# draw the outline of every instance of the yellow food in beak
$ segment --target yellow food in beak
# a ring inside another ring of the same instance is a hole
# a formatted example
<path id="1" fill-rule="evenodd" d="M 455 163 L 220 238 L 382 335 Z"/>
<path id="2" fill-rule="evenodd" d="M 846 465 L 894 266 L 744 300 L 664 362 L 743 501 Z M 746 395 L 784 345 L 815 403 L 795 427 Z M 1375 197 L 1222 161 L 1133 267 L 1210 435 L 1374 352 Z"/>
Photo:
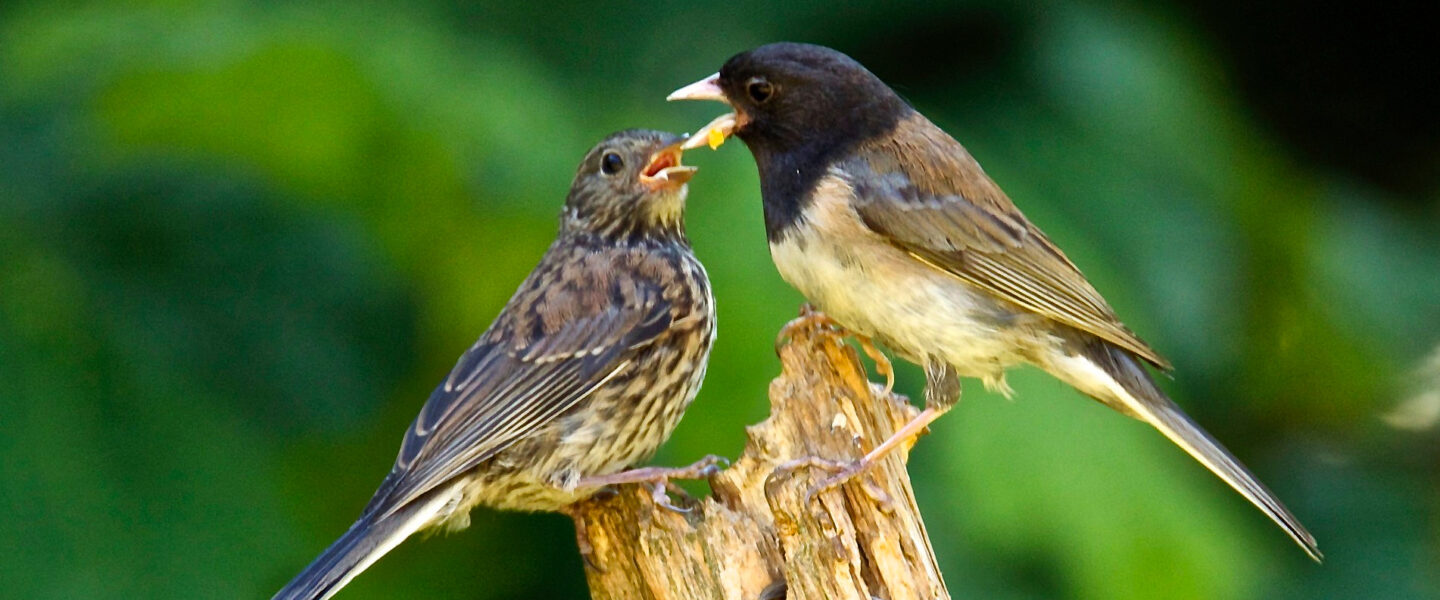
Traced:
<path id="1" fill-rule="evenodd" d="M 728 113 L 717 117 L 699 131 L 685 140 L 680 147 L 687 150 L 707 145 L 712 149 L 716 149 L 722 145 L 727 138 L 733 135 L 737 122 L 735 113 Z"/>

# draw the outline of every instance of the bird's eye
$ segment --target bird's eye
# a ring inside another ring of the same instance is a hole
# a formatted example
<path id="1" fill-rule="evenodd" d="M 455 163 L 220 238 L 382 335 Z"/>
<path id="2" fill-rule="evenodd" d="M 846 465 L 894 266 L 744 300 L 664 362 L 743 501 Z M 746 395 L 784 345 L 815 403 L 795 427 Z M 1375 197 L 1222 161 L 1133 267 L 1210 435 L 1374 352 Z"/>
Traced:
<path id="1" fill-rule="evenodd" d="M 620 155 L 613 151 L 608 151 L 602 156 L 601 163 L 601 171 L 606 175 L 613 175 L 619 172 L 624 166 L 624 162 Z"/>
<path id="2" fill-rule="evenodd" d="M 774 92 L 774 85 L 762 77 L 753 77 L 746 83 L 746 91 L 749 96 L 755 103 L 760 104 L 769 100 L 772 96 Z"/>

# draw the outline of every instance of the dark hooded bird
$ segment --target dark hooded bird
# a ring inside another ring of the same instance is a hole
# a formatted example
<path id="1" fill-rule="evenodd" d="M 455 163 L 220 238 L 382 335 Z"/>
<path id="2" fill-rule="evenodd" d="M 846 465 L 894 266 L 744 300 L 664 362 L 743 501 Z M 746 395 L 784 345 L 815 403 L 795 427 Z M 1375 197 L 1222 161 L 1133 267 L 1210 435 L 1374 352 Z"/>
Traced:
<path id="1" fill-rule="evenodd" d="M 827 488 L 854 476 L 894 447 L 914 437 L 959 400 L 961 377 L 979 378 L 987 388 L 1007 393 L 1005 369 L 1032 363 L 1108 407 L 1150 424 L 1259 508 L 1317 561 L 1322 557 L 1312 536 L 1275 496 L 1156 386 L 1146 366 L 1168 370 L 1170 364 L 1121 322 L 1109 305 L 1058 247 L 1019 210 L 962 145 L 924 117 L 866 68 L 838 51 L 811 45 L 778 42 L 730 57 L 718 73 L 674 92 L 669 98 L 714 100 L 728 104 L 734 111 L 716 119 L 684 146 L 718 145 L 732 133 L 746 143 L 758 166 L 765 225 L 772 257 L 782 277 L 835 322 L 864 339 L 873 337 L 903 358 L 922 366 L 926 375 L 925 410 L 909 424 L 827 482 Z"/>
<path id="2" fill-rule="evenodd" d="M 395 465 L 351 528 L 274 597 L 278 599 L 329 598 L 372 563 L 416 531 L 434 527 L 464 528 L 475 505 L 519 511 L 560 511 L 606 486 L 630 482 L 649 482 L 662 500 L 667 477 L 698 476 L 712 461 L 673 470 L 654 467 L 626 470 L 648 459 L 669 436 L 700 387 L 715 332 L 714 306 L 705 271 L 690 249 L 684 226 L 686 186 L 695 169 L 680 164 L 679 135 L 633 130 L 613 134 L 591 149 L 578 168 L 561 216 L 559 235 L 493 322 L 434 391 L 404 436 Z"/>

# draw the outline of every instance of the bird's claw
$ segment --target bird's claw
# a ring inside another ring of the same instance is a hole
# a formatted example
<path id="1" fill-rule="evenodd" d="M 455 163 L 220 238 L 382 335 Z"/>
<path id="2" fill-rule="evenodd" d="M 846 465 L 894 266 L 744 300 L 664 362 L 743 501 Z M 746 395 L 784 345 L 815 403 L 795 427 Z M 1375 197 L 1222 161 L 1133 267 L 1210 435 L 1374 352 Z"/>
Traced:
<path id="1" fill-rule="evenodd" d="M 871 338 L 849 330 L 807 302 L 800 307 L 799 316 L 786 323 L 780 330 L 775 341 L 775 348 L 777 353 L 787 340 L 794 338 L 797 332 L 807 329 L 819 329 L 841 337 L 850 336 L 856 339 L 862 351 L 875 363 L 877 372 L 886 378 L 885 393 L 886 397 L 894 390 L 895 374 L 892 362 L 884 353 L 875 346 Z"/>
<path id="2" fill-rule="evenodd" d="M 722 470 L 731 466 L 728 458 L 712 454 L 703 457 L 699 460 L 689 465 L 672 470 L 667 478 L 682 479 L 707 479 L 717 474 Z"/>
<path id="3" fill-rule="evenodd" d="M 835 489 L 861 474 L 866 466 L 861 460 L 847 464 L 838 465 L 834 474 L 821 481 L 809 489 L 806 494 L 806 503 L 812 502 L 820 494 Z"/>
<path id="4" fill-rule="evenodd" d="M 832 472 L 834 474 L 808 489 L 803 499 L 807 505 L 815 500 L 820 494 L 837 488 L 864 473 L 873 463 L 863 460 L 846 463 L 810 456 L 793 460 L 779 466 L 774 470 L 778 474 L 788 474 L 803 468 L 812 468 Z M 883 507 L 889 507 L 894 503 L 887 493 L 871 480 L 865 479 L 859 482 L 866 495 Z"/>
<path id="5" fill-rule="evenodd" d="M 604 574 L 606 570 L 598 561 L 595 556 L 593 546 L 589 543 L 588 538 L 583 538 L 577 537 L 577 545 L 579 545 L 579 553 L 586 568 L 593 571 Z"/>
<path id="6" fill-rule="evenodd" d="M 672 483 L 667 479 L 654 482 L 652 489 L 652 501 L 659 507 L 681 514 L 687 514 L 693 511 L 693 507 L 681 507 L 671 502 L 670 495 L 674 494 L 679 497 L 683 497 L 693 502 L 685 491 Z"/>
<path id="7" fill-rule="evenodd" d="M 815 456 L 806 456 L 785 462 L 775 467 L 771 476 L 788 476 L 801 469 L 809 468 L 820 469 L 830 471 L 837 471 L 845 468 L 846 463 L 839 462 L 826 459 Z"/>
<path id="8" fill-rule="evenodd" d="M 775 341 L 775 346 L 777 353 L 787 340 L 793 338 L 797 332 L 808 329 L 823 329 L 835 333 L 843 335 L 845 332 L 844 328 L 831 318 L 808 303 L 804 303 L 801 307 L 798 317 L 786 323 L 780 330 Z"/>
<path id="9" fill-rule="evenodd" d="M 708 455 L 687 466 L 674 468 L 660 467 L 643 467 L 609 474 L 584 477 L 575 486 L 580 487 L 595 487 L 610 486 L 628 483 L 652 483 L 666 481 L 673 479 L 705 479 L 719 472 L 719 464 L 729 465 L 728 460 L 716 455 Z"/>
<path id="10" fill-rule="evenodd" d="M 575 506 L 570 506 L 563 511 L 571 517 L 574 523 L 577 547 L 583 562 L 587 569 L 600 573 L 606 572 L 605 568 L 596 560 L 594 548 L 589 538 L 588 529 L 582 514 Z"/>
<path id="11" fill-rule="evenodd" d="M 674 468 L 654 467 L 646 467 L 605 475 L 588 477 L 581 480 L 580 485 L 589 486 L 611 486 L 627 483 L 638 483 L 650 488 L 655 504 L 680 513 L 690 512 L 690 508 L 681 508 L 670 502 L 669 494 L 673 492 L 678 496 L 686 496 L 684 490 L 672 484 L 671 479 L 707 479 L 720 472 L 722 464 L 728 466 L 729 462 L 726 458 L 716 455 L 708 455 L 687 466 Z"/>
<path id="12" fill-rule="evenodd" d="M 661 476 L 655 480 L 652 490 L 652 498 L 657 505 L 677 513 L 687 514 L 693 511 L 693 506 L 681 508 L 670 501 L 670 495 L 687 498 L 693 504 L 694 500 L 686 493 L 684 489 L 673 483 L 672 479 L 708 479 L 719 473 L 724 468 L 728 468 L 730 462 L 727 458 L 714 454 L 706 456 L 687 466 L 668 470 Z"/>
<path id="13" fill-rule="evenodd" d="M 895 374 L 892 362 L 883 352 L 876 347 L 868 336 L 854 335 L 862 350 L 876 364 L 876 371 L 886 378 L 884 393 L 888 397 L 893 391 L 895 380 Z"/>
<path id="14" fill-rule="evenodd" d="M 807 503 L 811 502 L 820 494 L 837 488 L 863 474 L 872 464 L 865 461 L 859 460 L 840 468 L 839 472 L 815 485 L 807 491 L 806 498 Z M 890 512 L 893 502 L 888 493 L 881 488 L 878 484 L 870 479 L 866 478 L 856 482 L 869 498 L 876 503 L 886 512 Z"/>

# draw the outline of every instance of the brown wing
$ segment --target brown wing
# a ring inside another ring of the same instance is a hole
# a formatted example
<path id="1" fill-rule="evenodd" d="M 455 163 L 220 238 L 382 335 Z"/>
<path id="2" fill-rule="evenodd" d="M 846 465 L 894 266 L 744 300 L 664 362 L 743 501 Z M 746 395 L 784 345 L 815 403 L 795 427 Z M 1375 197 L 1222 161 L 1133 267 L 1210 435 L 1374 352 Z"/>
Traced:
<path id="1" fill-rule="evenodd" d="M 1040 230 L 1027 220 L 959 143 L 918 114 L 903 122 L 896 135 L 862 149 L 857 158 L 844 165 L 855 186 L 857 212 L 867 226 L 923 262 L 1043 316 L 1090 333 L 1130 351 L 1158 367 L 1169 370 L 1170 364 L 1124 325 L 1078 269 Z"/>
<path id="2" fill-rule="evenodd" d="M 545 277 L 543 261 L 483 337 L 461 357 L 444 382 L 437 387 L 404 438 L 394 469 L 365 510 L 389 513 L 460 475 L 573 408 L 606 381 L 628 367 L 628 350 L 651 342 L 671 325 L 671 308 L 658 286 L 598 273 L 560 283 Z"/>

